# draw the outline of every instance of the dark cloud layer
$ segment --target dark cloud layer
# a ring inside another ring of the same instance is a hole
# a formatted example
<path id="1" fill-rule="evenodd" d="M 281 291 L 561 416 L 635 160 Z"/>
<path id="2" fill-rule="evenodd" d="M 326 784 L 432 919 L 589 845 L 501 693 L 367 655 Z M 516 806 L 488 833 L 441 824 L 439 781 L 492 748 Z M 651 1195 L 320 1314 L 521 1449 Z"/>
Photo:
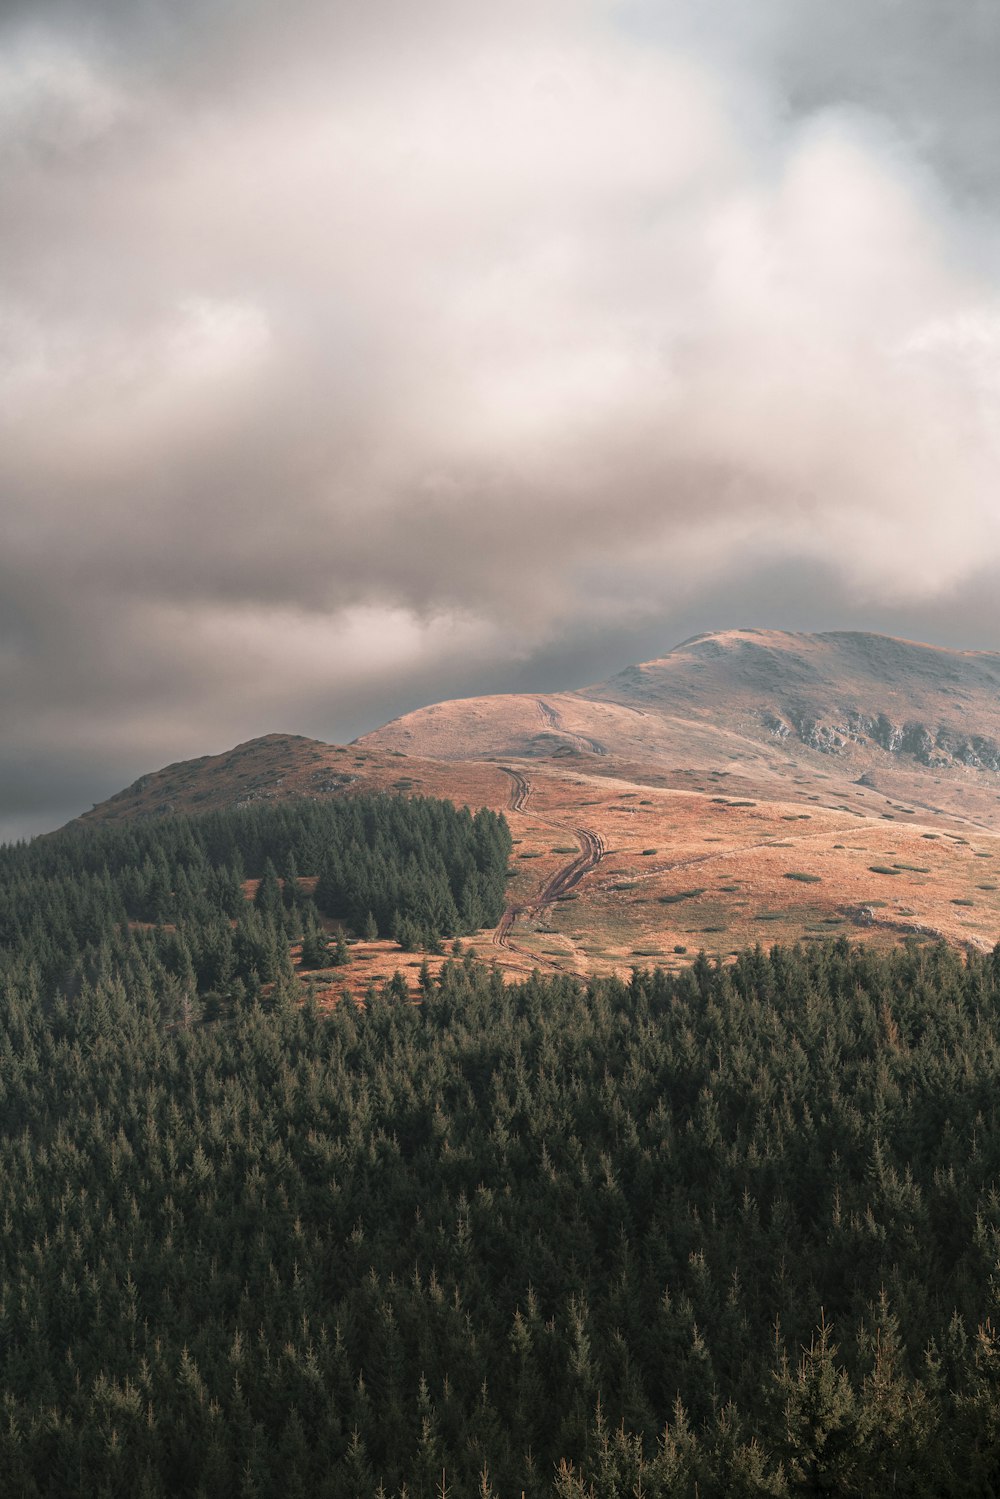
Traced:
<path id="1" fill-rule="evenodd" d="M 336 4 L 64 4 L 38 0 L 0 12 L 0 655 L 0 835 L 41 829 L 157 764 L 277 728 L 342 739 L 431 698 L 469 692 L 578 685 L 706 627 L 878 628 L 955 644 L 1000 648 L 993 597 L 1000 554 L 1000 288 L 996 272 L 1000 25 L 987 7 L 804 0 L 684 0 L 664 7 L 614 0 Z"/>

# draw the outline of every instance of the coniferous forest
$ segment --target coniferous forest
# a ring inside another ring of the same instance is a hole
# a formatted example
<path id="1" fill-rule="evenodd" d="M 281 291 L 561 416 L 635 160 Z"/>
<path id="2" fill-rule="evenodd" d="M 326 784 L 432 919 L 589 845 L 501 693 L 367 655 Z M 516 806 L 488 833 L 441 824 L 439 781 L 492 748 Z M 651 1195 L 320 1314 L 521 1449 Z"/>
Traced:
<path id="1" fill-rule="evenodd" d="M 964 957 L 941 945 L 880 954 L 844 943 L 745 954 L 724 969 L 699 959 L 682 975 L 635 971 L 631 982 L 536 978 L 512 987 L 462 953 L 458 934 L 499 914 L 510 839 L 503 819 L 422 800 L 361 799 L 69 831 L 0 853 L 0 1105 L 4 1227 L 0 1250 L 0 1493 L 18 1496 L 273 1496 L 613 1499 L 683 1495 L 995 1495 L 1000 1472 L 1000 953 Z M 417 1005 L 384 991 L 324 1013 L 287 980 L 289 937 L 316 921 L 298 881 L 309 874 L 322 907 L 356 931 L 370 919 L 386 932 L 403 921 L 454 950 Z"/>
<path id="2" fill-rule="evenodd" d="M 154 1006 L 168 1020 L 183 1008 L 185 1020 L 206 1007 L 212 1016 L 224 1002 L 244 1003 L 265 985 L 290 983 L 289 939 L 316 933 L 320 913 L 341 919 L 356 935 L 404 937 L 407 946 L 431 946 L 496 922 L 502 911 L 511 837 L 504 818 L 484 809 L 474 815 L 439 800 L 372 795 L 327 802 L 305 800 L 203 815 L 96 825 L 75 825 L 27 845 L 0 847 L 0 976 L 30 967 L 47 999 L 61 995 L 81 1010 L 103 1002 L 109 979 L 154 990 Z M 253 901 L 246 899 L 245 880 L 257 882 Z M 312 896 L 301 882 L 311 876 Z"/>

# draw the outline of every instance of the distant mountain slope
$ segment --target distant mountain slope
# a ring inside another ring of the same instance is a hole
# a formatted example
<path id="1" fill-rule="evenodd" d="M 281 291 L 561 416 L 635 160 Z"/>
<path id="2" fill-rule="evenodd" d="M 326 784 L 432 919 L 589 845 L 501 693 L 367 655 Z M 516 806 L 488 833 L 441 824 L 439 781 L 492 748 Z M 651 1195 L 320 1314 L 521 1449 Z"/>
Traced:
<path id="1" fill-rule="evenodd" d="M 541 695 L 502 695 L 440 703 L 413 712 L 360 739 L 358 743 L 447 759 L 589 753 L 633 756 L 638 749 L 670 759 L 687 746 L 696 725 L 770 745 L 784 744 L 844 757 L 872 752 L 907 756 L 930 770 L 958 766 L 1000 772 L 1000 655 L 952 651 L 871 634 L 841 632 L 813 635 L 747 629 L 701 635 L 679 645 L 662 658 L 631 666 L 605 682 L 578 691 Z"/>
<path id="2" fill-rule="evenodd" d="M 467 698 L 436 703 L 396 719 L 344 748 L 297 736 L 272 734 L 219 755 L 167 767 L 134 783 L 87 816 L 141 816 L 290 795 L 327 795 L 355 785 L 449 796 L 503 805 L 505 780 L 488 766 L 512 759 L 643 784 L 687 789 L 708 774 L 740 775 L 744 791 L 774 799 L 811 800 L 816 778 L 826 783 L 825 795 L 870 813 L 872 791 L 942 814 L 991 829 L 1000 803 L 1000 655 L 943 649 L 871 634 L 838 631 L 814 635 L 762 630 L 734 630 L 694 636 L 660 658 L 629 667 L 607 681 L 576 691 Z"/>
<path id="3" fill-rule="evenodd" d="M 194 813 L 295 797 L 323 798 L 358 791 L 427 794 L 476 805 L 504 806 L 510 781 L 494 766 L 471 766 L 463 770 L 460 786 L 450 767 L 389 751 L 332 745 L 301 736 L 273 733 L 247 742 L 223 753 L 172 764 L 144 776 L 83 815 L 82 821 L 104 821 Z"/>
<path id="4" fill-rule="evenodd" d="M 696 636 L 661 658 L 632 667 L 577 695 L 597 702 L 615 702 L 657 713 L 694 714 L 763 738 L 795 741 L 823 753 L 840 754 L 867 748 L 911 757 L 931 769 L 956 765 L 1000 771 L 1000 656 L 990 653 L 953 651 L 873 634 L 840 631 L 814 635 L 748 629 Z"/>
<path id="5" fill-rule="evenodd" d="M 812 941 L 837 932 L 880 944 L 939 938 L 988 950 L 1000 935 L 1000 656 L 940 649 L 879 636 L 844 632 L 812 635 L 742 629 L 700 636 L 581 691 L 468 698 L 429 705 L 343 747 L 278 733 L 148 775 L 86 815 L 88 820 L 159 816 L 293 796 L 328 797 L 369 790 L 438 796 L 506 811 L 516 841 L 504 922 L 473 945 L 505 971 L 624 972 L 640 958 L 677 966 L 702 947 L 721 957 L 753 942 Z"/>

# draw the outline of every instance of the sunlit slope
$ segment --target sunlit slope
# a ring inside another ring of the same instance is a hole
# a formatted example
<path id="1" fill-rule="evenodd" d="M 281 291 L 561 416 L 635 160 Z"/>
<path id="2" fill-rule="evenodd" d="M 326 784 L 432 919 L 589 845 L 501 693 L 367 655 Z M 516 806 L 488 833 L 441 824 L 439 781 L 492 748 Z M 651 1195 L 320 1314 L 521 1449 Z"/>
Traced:
<path id="1" fill-rule="evenodd" d="M 775 631 L 733 630 L 695 637 L 658 659 L 633 666 L 578 695 L 589 699 L 612 701 L 653 712 L 693 716 L 836 755 L 871 749 L 913 759 L 931 769 L 952 765 L 1000 770 L 1000 656 L 993 653 L 955 651 L 873 634 L 840 632 L 811 635 Z"/>
<path id="2" fill-rule="evenodd" d="M 730 631 L 701 637 L 581 692 L 483 697 L 429 705 L 343 747 L 289 735 L 269 735 L 217 756 L 165 767 L 95 809 L 87 818 L 148 817 L 297 796 L 329 797 L 369 790 L 432 795 L 507 812 L 515 840 L 506 921 L 473 944 L 504 970 L 625 971 L 635 962 L 684 963 L 700 948 L 723 957 L 747 943 L 819 939 L 838 934 L 883 945 L 913 938 L 992 948 L 1000 931 L 1000 664 L 994 655 L 947 651 L 871 635 Z M 369 954 L 374 970 L 414 961 L 389 950 Z"/>
<path id="3" fill-rule="evenodd" d="M 737 760 L 762 767 L 781 763 L 772 746 L 755 742 L 726 726 L 651 707 L 645 709 L 568 692 L 539 695 L 501 695 L 448 701 L 423 708 L 394 721 L 356 741 L 359 746 L 447 760 L 514 758 L 565 760 L 577 757 L 631 761 L 657 767 L 693 760 L 710 768 Z"/>
<path id="4" fill-rule="evenodd" d="M 880 791 L 887 803 L 916 801 L 918 808 L 991 828 L 1000 802 L 1000 658 L 996 654 L 952 651 L 875 635 L 845 632 L 811 635 L 748 630 L 720 632 L 694 638 L 658 659 L 628 668 L 607 681 L 575 692 L 473 698 L 435 704 L 390 723 L 359 741 L 364 746 L 447 760 L 516 758 L 602 761 L 606 773 L 626 774 L 639 781 L 685 785 L 680 776 L 730 769 L 762 794 L 802 795 L 801 786 L 817 778 L 864 811 Z"/>

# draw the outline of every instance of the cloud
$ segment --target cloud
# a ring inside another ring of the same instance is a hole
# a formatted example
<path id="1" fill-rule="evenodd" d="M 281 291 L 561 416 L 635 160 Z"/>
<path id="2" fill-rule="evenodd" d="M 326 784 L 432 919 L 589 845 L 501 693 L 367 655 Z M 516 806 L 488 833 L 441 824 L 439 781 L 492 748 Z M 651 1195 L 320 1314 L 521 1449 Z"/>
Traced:
<path id="1" fill-rule="evenodd" d="M 997 40 L 972 11 L 937 36 L 940 6 L 686 3 L 664 8 L 600 0 L 365 6 L 88 6 L 7 7 L 0 101 L 0 289 L 1 692 L 16 716 L 9 753 L 57 760 L 70 745 L 114 775 L 276 726 L 342 737 L 413 703 L 414 682 L 431 695 L 501 686 L 559 661 L 598 664 L 606 642 L 668 644 L 734 596 L 734 578 L 762 624 L 789 607 L 800 625 L 942 618 L 968 581 L 998 568 L 1000 292 L 994 267 L 992 112 L 977 136 Z M 801 599 L 795 580 L 809 572 L 824 589 Z"/>

